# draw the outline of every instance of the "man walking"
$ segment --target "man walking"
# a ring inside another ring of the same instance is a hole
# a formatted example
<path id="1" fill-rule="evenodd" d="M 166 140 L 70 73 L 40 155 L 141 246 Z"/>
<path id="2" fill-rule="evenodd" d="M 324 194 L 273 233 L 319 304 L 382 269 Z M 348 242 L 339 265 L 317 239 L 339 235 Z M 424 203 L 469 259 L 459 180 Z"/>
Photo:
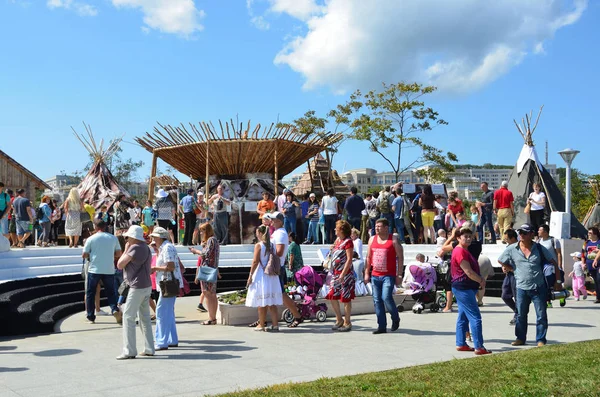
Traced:
<path id="1" fill-rule="evenodd" d="M 547 342 L 546 337 L 548 325 L 546 301 L 548 294 L 548 289 L 544 275 L 543 268 L 544 263 L 551 263 L 555 266 L 555 270 L 558 275 L 558 265 L 552 258 L 551 253 L 543 246 L 533 241 L 535 233 L 530 224 L 524 224 L 517 230 L 521 240 L 516 244 L 508 246 L 497 260 L 503 267 L 505 273 L 510 270 L 514 270 L 516 285 L 516 295 L 517 317 L 515 329 L 516 340 L 511 345 L 516 346 L 525 345 L 527 335 L 527 321 L 530 304 L 533 302 L 536 313 L 536 338 L 537 346 L 544 346 Z M 555 288 L 560 289 L 557 284 Z"/>
<path id="2" fill-rule="evenodd" d="M 496 244 L 496 235 L 494 231 L 493 222 L 494 196 L 494 192 L 489 189 L 487 182 L 481 182 L 481 188 L 482 192 L 481 200 L 478 204 L 481 209 L 482 214 L 481 219 L 478 226 L 477 226 L 479 237 L 482 243 L 485 243 L 485 234 L 484 234 L 486 224 L 490 233 L 491 239 L 491 244 Z"/>
<path id="3" fill-rule="evenodd" d="M 365 208 L 365 204 L 363 198 L 357 194 L 358 191 L 356 187 L 352 186 L 350 190 L 351 194 L 345 201 L 344 209 L 347 211 L 348 221 L 352 227 L 360 231 L 361 225 L 362 212 Z"/>
<path id="4" fill-rule="evenodd" d="M 197 208 L 195 199 L 194 198 L 194 189 L 188 189 L 187 194 L 184 198 L 181 199 L 179 206 L 179 212 L 183 215 L 185 224 L 185 229 L 184 234 L 183 245 L 186 246 L 192 245 L 193 241 L 193 236 L 194 230 L 196 223 L 196 215 L 194 211 Z"/>
<path id="5" fill-rule="evenodd" d="M 16 190 L 17 196 L 13 203 L 14 214 L 16 218 L 16 229 L 18 240 L 18 247 L 25 248 L 25 243 L 31 234 L 30 227 L 34 222 L 33 215 L 31 209 L 31 201 L 25 197 L 25 190 L 21 188 Z"/>
<path id="6" fill-rule="evenodd" d="M 0 233 L 10 241 L 9 226 L 8 218 L 11 208 L 12 208 L 10 195 L 4 191 L 5 188 L 4 183 L 0 182 Z"/>
<path id="7" fill-rule="evenodd" d="M 399 328 L 400 320 L 397 308 L 393 298 L 393 289 L 394 285 L 400 285 L 404 266 L 403 259 L 403 249 L 401 245 L 393 234 L 389 233 L 389 227 L 387 219 L 378 219 L 375 226 L 376 235 L 369 240 L 365 271 L 365 284 L 372 280 L 374 306 L 377 319 L 378 327 L 372 334 L 381 334 L 387 332 L 386 309 L 389 313 L 392 320 L 392 324 L 391 331 L 395 331 Z"/>
<path id="8" fill-rule="evenodd" d="M 508 189 L 508 181 L 502 181 L 501 188 L 494 193 L 493 209 L 496 211 L 498 223 L 500 231 L 500 236 L 504 237 L 504 232 L 511 227 L 514 217 L 514 198 L 512 193 Z M 503 239 L 503 243 L 507 243 Z"/>
<path id="9" fill-rule="evenodd" d="M 87 239 L 84 246 L 82 257 L 89 260 L 86 295 L 87 318 L 89 323 L 94 323 L 96 317 L 94 313 L 95 306 L 94 301 L 95 294 L 98 283 L 102 281 L 109 305 L 117 323 L 122 324 L 122 315 L 117 306 L 117 300 L 115 284 L 115 276 L 114 259 L 118 259 L 121 255 L 121 248 L 117 237 L 106 232 L 107 225 L 103 220 L 96 221 L 95 228 L 96 233 Z"/>

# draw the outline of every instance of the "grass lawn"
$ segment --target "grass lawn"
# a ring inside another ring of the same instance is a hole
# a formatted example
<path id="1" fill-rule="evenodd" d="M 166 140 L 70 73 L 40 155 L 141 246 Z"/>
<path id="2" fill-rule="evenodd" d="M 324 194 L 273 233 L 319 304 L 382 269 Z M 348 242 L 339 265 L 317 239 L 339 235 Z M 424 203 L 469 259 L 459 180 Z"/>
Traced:
<path id="1" fill-rule="evenodd" d="M 400 369 L 335 378 L 323 378 L 312 382 L 279 385 L 258 389 L 227 394 L 224 396 L 345 396 L 523 396 L 600 396 L 600 340 L 548 346 L 463 360 L 456 360 Z"/>

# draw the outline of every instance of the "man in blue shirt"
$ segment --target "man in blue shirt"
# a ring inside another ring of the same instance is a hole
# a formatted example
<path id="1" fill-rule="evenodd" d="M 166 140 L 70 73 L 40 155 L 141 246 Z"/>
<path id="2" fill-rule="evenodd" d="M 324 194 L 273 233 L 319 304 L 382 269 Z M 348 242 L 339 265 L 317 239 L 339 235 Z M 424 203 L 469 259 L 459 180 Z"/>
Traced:
<path id="1" fill-rule="evenodd" d="M 96 233 L 87 239 L 84 246 L 82 257 L 89 260 L 87 267 L 86 288 L 86 302 L 87 318 L 89 323 L 94 323 L 96 317 L 94 313 L 95 307 L 94 300 L 98 283 L 102 280 L 107 299 L 113 315 L 119 324 L 122 323 L 122 315 L 117 306 L 117 302 L 116 289 L 114 285 L 115 281 L 115 274 L 114 259 L 121 257 L 121 246 L 116 236 L 105 232 L 107 225 L 104 221 L 100 220 L 95 223 Z"/>
<path id="2" fill-rule="evenodd" d="M 517 230 L 521 240 L 515 244 L 508 246 L 498 259 L 505 273 L 513 270 L 516 282 L 516 296 L 517 316 L 515 330 L 516 339 L 511 345 L 516 346 L 525 345 L 527 333 L 527 320 L 530 304 L 533 302 L 536 313 L 536 340 L 538 346 L 544 346 L 547 342 L 546 337 L 548 326 L 546 303 L 548 295 L 548 289 L 543 269 L 545 263 L 552 263 L 556 268 L 556 274 L 560 274 L 558 270 L 558 266 L 551 253 L 543 246 L 533 241 L 535 233 L 530 224 L 524 224 Z M 560 284 L 561 280 L 558 280 L 555 289 L 560 290 Z"/>
<path id="3" fill-rule="evenodd" d="M 361 213 L 365 208 L 365 204 L 363 198 L 357 194 L 357 188 L 352 186 L 351 190 L 351 195 L 346 200 L 344 208 L 347 211 L 348 221 L 353 228 L 360 230 L 362 214 Z"/>
<path id="4" fill-rule="evenodd" d="M 185 227 L 183 243 L 184 246 L 193 245 L 193 235 L 194 229 L 196 222 L 196 215 L 194 211 L 197 207 L 193 189 L 188 189 L 188 195 L 183 198 L 180 202 L 179 208 L 179 212 L 183 215 L 185 223 Z"/>
<path id="5" fill-rule="evenodd" d="M 396 196 L 392 203 L 392 210 L 394 214 L 394 221 L 395 227 L 397 231 L 399 240 L 403 244 L 405 243 L 404 222 L 404 198 L 402 195 L 402 188 L 397 186 L 396 191 Z"/>

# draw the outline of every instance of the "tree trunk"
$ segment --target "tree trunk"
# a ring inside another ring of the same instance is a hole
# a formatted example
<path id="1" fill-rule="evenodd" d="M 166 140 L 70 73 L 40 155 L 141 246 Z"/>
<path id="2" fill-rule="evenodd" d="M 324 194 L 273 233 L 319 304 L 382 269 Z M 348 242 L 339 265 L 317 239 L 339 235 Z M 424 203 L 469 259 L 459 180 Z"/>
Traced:
<path id="1" fill-rule="evenodd" d="M 329 151 L 330 150 L 326 149 L 326 157 L 328 164 L 328 188 L 333 188 L 332 167 L 332 163 L 331 165 Z"/>

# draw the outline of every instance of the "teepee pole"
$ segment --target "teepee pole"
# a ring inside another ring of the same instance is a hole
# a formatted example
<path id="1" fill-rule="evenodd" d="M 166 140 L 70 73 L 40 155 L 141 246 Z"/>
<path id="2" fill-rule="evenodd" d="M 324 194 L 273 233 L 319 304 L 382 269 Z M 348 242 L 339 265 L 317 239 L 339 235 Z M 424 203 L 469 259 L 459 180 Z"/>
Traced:
<path id="1" fill-rule="evenodd" d="M 207 201 L 208 202 L 210 190 L 209 175 L 209 141 L 207 137 L 206 144 L 206 155 L 205 180 L 205 197 Z"/>
<path id="2" fill-rule="evenodd" d="M 154 196 L 154 190 L 155 184 L 154 177 L 156 176 L 157 162 L 157 156 L 156 151 L 153 151 L 153 156 L 152 161 L 150 178 L 149 183 L 148 196 L 148 200 L 152 200 L 153 196 Z"/>

